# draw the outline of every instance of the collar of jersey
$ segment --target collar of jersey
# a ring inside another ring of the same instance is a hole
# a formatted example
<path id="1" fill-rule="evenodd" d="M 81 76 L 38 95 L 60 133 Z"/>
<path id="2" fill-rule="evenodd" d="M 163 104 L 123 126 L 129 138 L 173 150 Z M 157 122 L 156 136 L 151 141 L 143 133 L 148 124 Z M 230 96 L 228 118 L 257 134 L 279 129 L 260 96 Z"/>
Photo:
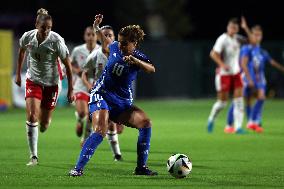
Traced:
<path id="1" fill-rule="evenodd" d="M 37 36 L 38 31 L 36 28 L 35 33 L 35 34 L 32 40 L 32 43 L 36 44 L 37 47 L 43 45 L 49 38 L 51 34 L 51 30 L 45 40 L 39 45 L 38 46 L 38 41 L 36 36 Z"/>

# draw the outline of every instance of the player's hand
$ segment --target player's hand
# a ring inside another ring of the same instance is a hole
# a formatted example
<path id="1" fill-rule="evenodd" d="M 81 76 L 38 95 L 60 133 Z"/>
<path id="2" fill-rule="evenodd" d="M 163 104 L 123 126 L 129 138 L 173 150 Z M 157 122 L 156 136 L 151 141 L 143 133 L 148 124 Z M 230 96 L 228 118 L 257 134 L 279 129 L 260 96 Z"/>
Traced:
<path id="1" fill-rule="evenodd" d="M 128 56 L 124 56 L 123 59 L 124 61 L 130 64 L 135 65 L 133 64 L 138 64 L 138 62 L 136 58 L 134 56 L 130 55 Z"/>
<path id="2" fill-rule="evenodd" d="M 17 86 L 21 87 L 21 76 L 20 75 L 16 75 L 15 81 L 16 85 L 19 85 Z"/>
<path id="3" fill-rule="evenodd" d="M 103 15 L 101 14 L 99 14 L 95 16 L 95 20 L 93 24 L 93 27 L 94 29 L 100 25 L 103 19 Z"/>
<path id="4" fill-rule="evenodd" d="M 68 89 L 67 96 L 68 102 L 71 103 L 73 102 L 75 98 L 73 94 L 73 89 Z"/>
<path id="5" fill-rule="evenodd" d="M 254 88 L 254 82 L 251 80 L 250 79 L 248 85 L 250 88 Z"/>
<path id="6" fill-rule="evenodd" d="M 230 69 L 230 67 L 228 65 L 224 64 L 221 66 L 225 71 L 229 71 Z"/>
<path id="7" fill-rule="evenodd" d="M 248 27 L 246 20 L 244 16 L 242 16 L 241 19 L 241 28 L 245 29 L 249 28 Z"/>

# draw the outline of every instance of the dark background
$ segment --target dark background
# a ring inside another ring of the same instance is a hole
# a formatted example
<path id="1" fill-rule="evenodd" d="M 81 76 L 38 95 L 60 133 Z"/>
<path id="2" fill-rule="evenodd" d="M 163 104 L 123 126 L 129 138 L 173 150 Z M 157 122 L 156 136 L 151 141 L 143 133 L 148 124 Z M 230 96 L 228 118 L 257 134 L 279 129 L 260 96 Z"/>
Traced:
<path id="1" fill-rule="evenodd" d="M 130 24 L 137 24 L 141 25 L 147 34 L 145 41 L 141 48 L 152 60 L 156 67 L 157 72 L 152 75 L 142 74 L 138 77 L 137 90 L 137 96 L 142 98 L 181 97 L 189 98 L 211 97 L 215 96 L 214 76 L 215 72 L 215 64 L 209 59 L 209 53 L 217 37 L 225 31 L 228 19 L 232 17 L 239 17 L 243 14 L 247 19 L 249 25 L 260 24 L 264 29 L 264 41 L 263 45 L 274 58 L 280 62 L 284 63 L 284 30 L 283 23 L 284 13 L 281 1 L 258 1 L 254 0 L 246 1 L 242 0 L 236 1 L 174 0 L 94 0 L 90 1 L 66 0 L 57 1 L 53 0 L 38 0 L 16 1 L 1 1 L 0 12 L 0 28 L 8 29 L 12 29 L 16 39 L 26 31 L 33 29 L 36 16 L 37 9 L 42 7 L 48 10 L 54 21 L 52 29 L 64 37 L 70 50 L 76 45 L 83 43 L 83 32 L 85 27 L 92 24 L 95 15 L 99 13 L 104 14 L 104 24 L 112 25 L 117 33 L 121 27 Z M 284 91 L 283 87 L 284 83 L 283 74 L 267 66 L 268 94 L 271 97 L 284 97 Z M 151 21 L 153 15 L 157 16 L 162 20 L 164 32 L 159 36 L 152 35 L 148 22 Z"/>

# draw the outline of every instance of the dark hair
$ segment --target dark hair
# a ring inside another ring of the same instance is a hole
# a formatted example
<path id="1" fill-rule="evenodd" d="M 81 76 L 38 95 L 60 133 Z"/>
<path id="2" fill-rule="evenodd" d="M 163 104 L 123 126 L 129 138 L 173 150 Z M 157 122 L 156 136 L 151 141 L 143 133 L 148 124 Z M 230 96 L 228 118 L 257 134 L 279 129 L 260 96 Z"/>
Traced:
<path id="1" fill-rule="evenodd" d="M 105 25 L 101 27 L 101 30 L 108 29 L 113 30 L 112 26 L 109 25 Z"/>
<path id="2" fill-rule="evenodd" d="M 139 42 L 143 41 L 145 34 L 144 32 L 139 25 L 131 25 L 124 27 L 119 31 L 119 35 L 124 37 L 128 41 L 132 42 L 136 42 L 141 43 Z"/>
<path id="3" fill-rule="evenodd" d="M 231 18 L 230 18 L 228 22 L 229 23 L 235 24 L 239 24 L 239 19 L 235 17 Z"/>
<path id="4" fill-rule="evenodd" d="M 37 11 L 37 15 L 36 22 L 37 23 L 48 20 L 52 20 L 52 17 L 49 15 L 47 10 L 43 8 L 41 8 Z"/>
<path id="5" fill-rule="evenodd" d="M 259 25 L 255 25 L 251 27 L 252 32 L 254 30 L 260 31 L 263 31 L 262 27 Z"/>

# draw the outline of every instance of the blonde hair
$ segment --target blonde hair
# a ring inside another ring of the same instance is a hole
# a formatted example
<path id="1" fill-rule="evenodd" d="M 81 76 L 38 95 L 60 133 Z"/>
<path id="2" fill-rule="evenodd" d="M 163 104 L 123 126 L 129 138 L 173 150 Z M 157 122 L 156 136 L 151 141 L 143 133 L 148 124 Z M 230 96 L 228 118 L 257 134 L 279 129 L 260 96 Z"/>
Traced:
<path id="1" fill-rule="evenodd" d="M 39 8 L 41 9 L 38 9 L 37 14 L 36 23 L 37 23 L 48 20 L 52 20 L 52 17 L 49 15 L 47 10 L 43 8 Z"/>

